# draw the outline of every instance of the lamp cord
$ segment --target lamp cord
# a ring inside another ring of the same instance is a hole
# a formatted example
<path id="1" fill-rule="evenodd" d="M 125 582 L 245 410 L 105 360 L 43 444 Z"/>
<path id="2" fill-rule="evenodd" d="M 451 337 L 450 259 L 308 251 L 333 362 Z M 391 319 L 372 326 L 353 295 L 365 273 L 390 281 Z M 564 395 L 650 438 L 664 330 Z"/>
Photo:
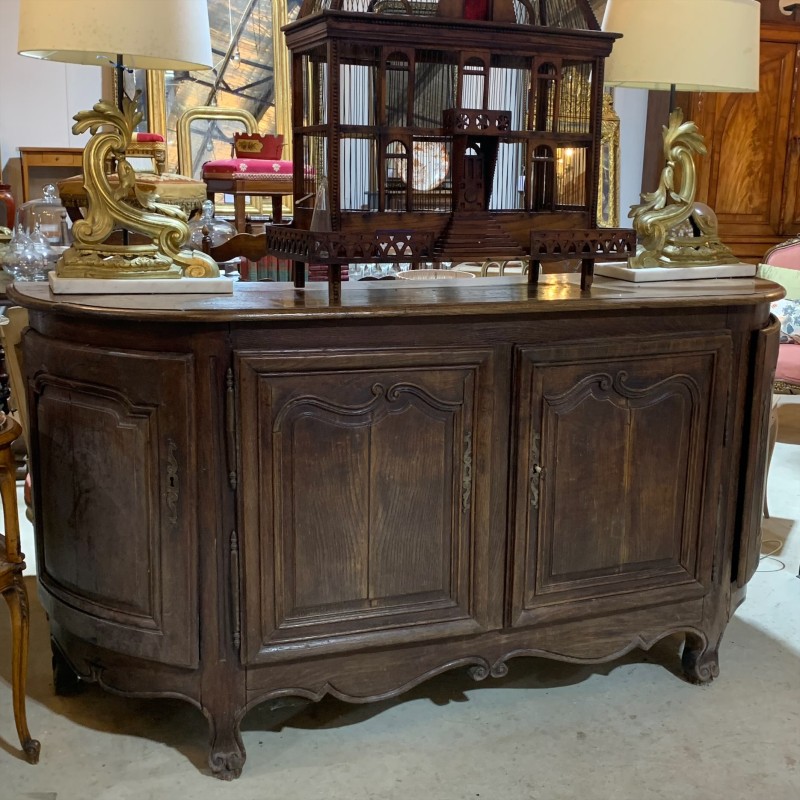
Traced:
<path id="1" fill-rule="evenodd" d="M 117 62 L 114 67 L 117 75 L 117 98 L 116 96 L 118 111 L 123 112 L 124 86 L 124 77 L 125 69 L 123 65 L 123 54 L 117 54 Z M 129 231 L 123 227 L 122 232 L 122 239 L 125 246 L 129 245 Z"/>
<path id="2" fill-rule="evenodd" d="M 118 53 L 116 63 L 114 67 L 117 75 L 117 87 L 116 98 L 118 110 L 123 111 L 124 84 L 124 74 L 125 70 L 123 64 L 123 55 Z"/>

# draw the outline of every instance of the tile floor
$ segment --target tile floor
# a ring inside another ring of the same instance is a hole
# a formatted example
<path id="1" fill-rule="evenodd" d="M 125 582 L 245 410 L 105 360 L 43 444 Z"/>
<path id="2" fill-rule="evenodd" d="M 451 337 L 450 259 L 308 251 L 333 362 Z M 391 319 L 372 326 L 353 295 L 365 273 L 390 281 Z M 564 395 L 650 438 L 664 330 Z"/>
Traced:
<path id="1" fill-rule="evenodd" d="M 248 758 L 242 778 L 228 785 L 211 778 L 206 765 L 206 725 L 200 713 L 181 701 L 133 700 L 112 696 L 95 687 L 72 699 L 53 696 L 45 617 L 34 598 L 28 710 L 31 731 L 42 743 L 41 764 L 32 767 L 20 759 L 11 716 L 7 622 L 0 623 L 0 800 L 160 800 L 164 798 L 217 798 L 301 800 L 468 800 L 653 800 L 663 798 L 693 800 L 796 800 L 800 795 L 800 581 L 796 576 L 800 559 L 800 409 L 796 407 L 793 427 L 784 413 L 769 483 L 770 517 L 763 526 L 769 552 L 750 585 L 748 597 L 727 629 L 721 652 L 721 676 L 708 688 L 693 687 L 678 677 L 678 639 L 664 640 L 648 653 L 635 652 L 610 665 L 587 667 L 536 660 L 513 661 L 507 678 L 476 684 L 460 671 L 438 677 L 394 701 L 355 707 L 328 698 L 318 705 L 279 709 L 257 708 L 245 718 L 242 730 Z"/>

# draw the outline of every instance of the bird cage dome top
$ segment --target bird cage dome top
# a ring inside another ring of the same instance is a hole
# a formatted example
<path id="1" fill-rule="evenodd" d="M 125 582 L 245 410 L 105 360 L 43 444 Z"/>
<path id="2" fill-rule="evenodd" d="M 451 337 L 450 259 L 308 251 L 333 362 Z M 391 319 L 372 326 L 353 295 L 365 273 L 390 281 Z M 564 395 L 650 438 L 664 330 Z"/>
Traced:
<path id="1" fill-rule="evenodd" d="M 313 16 L 328 11 L 337 11 L 364 14 L 375 14 L 475 21 L 488 21 L 563 30 L 599 30 L 599 25 L 588 0 L 304 0 L 298 18 Z"/>

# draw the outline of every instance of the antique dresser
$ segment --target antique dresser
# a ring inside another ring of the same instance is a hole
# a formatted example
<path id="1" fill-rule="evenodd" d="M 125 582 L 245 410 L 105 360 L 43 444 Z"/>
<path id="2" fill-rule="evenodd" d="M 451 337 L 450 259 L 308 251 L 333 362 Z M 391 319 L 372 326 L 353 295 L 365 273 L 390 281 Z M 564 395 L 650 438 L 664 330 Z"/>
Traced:
<path id="1" fill-rule="evenodd" d="M 560 275 L 532 288 L 523 278 L 345 284 L 341 305 L 331 305 L 324 284 L 299 291 L 287 284 L 239 284 L 234 295 L 53 297 L 45 284 L 15 284 L 8 295 L 29 309 L 30 327 L 24 337 L 40 590 L 52 630 L 57 691 L 67 691 L 78 676 L 124 694 L 186 698 L 210 720 L 210 767 L 221 778 L 237 777 L 245 758 L 238 726 L 247 709 L 274 697 L 296 695 L 317 700 L 328 694 L 358 702 L 391 697 L 442 671 L 467 667 L 475 679 L 504 676 L 509 658 L 532 655 L 583 663 L 607 661 L 673 633 L 685 633 L 683 668 L 689 681 L 706 682 L 717 676 L 720 639 L 758 560 L 770 387 L 779 335 L 768 306 L 782 291 L 765 280 L 737 279 L 639 286 L 599 277 L 590 292 L 580 292 L 577 275 Z"/>

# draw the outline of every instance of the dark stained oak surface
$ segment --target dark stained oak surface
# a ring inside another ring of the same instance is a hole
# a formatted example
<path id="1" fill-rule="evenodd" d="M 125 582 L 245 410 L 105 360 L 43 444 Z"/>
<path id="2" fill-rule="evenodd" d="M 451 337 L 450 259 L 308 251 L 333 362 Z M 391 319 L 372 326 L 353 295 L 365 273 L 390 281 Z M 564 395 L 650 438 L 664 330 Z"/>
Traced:
<path id="1" fill-rule="evenodd" d="M 583 663 L 607 661 L 676 633 L 684 634 L 683 672 L 692 683 L 716 678 L 721 637 L 758 562 L 770 400 L 779 331 L 768 304 L 784 294 L 779 285 L 755 279 L 723 279 L 639 285 L 599 277 L 590 291 L 580 292 L 578 275 L 558 275 L 531 289 L 524 276 L 466 281 L 369 282 L 344 285 L 340 304 L 330 304 L 327 284 L 240 284 L 232 296 L 52 296 L 46 284 L 15 283 L 8 296 L 32 311 L 22 345 L 29 404 L 39 590 L 54 641 L 57 691 L 81 677 L 124 694 L 183 698 L 199 707 L 209 720 L 211 770 L 220 777 L 237 777 L 246 758 L 238 726 L 244 713 L 261 702 L 291 694 L 315 700 L 327 694 L 359 703 L 394 696 L 445 670 L 465 667 L 476 680 L 504 676 L 510 658 L 536 656 Z"/>
<path id="2" fill-rule="evenodd" d="M 545 275 L 537 286 L 530 287 L 525 276 L 482 278 L 471 281 L 356 282 L 342 285 L 342 304 L 331 304 L 326 283 L 310 284 L 304 289 L 295 289 L 291 283 L 237 283 L 233 295 L 53 295 L 46 283 L 17 283 L 8 288 L 8 296 L 17 303 L 32 309 L 75 315 L 168 321 L 212 320 L 217 321 L 268 320 L 272 318 L 312 319 L 316 317 L 337 318 L 465 315 L 471 313 L 505 315 L 524 313 L 546 314 L 563 312 L 568 305 L 570 312 L 606 310 L 624 305 L 630 309 L 692 306 L 753 305 L 776 300 L 783 296 L 783 289 L 774 283 L 756 278 L 690 280 L 640 284 L 597 276 L 590 291 L 581 292 L 578 274 Z"/>

